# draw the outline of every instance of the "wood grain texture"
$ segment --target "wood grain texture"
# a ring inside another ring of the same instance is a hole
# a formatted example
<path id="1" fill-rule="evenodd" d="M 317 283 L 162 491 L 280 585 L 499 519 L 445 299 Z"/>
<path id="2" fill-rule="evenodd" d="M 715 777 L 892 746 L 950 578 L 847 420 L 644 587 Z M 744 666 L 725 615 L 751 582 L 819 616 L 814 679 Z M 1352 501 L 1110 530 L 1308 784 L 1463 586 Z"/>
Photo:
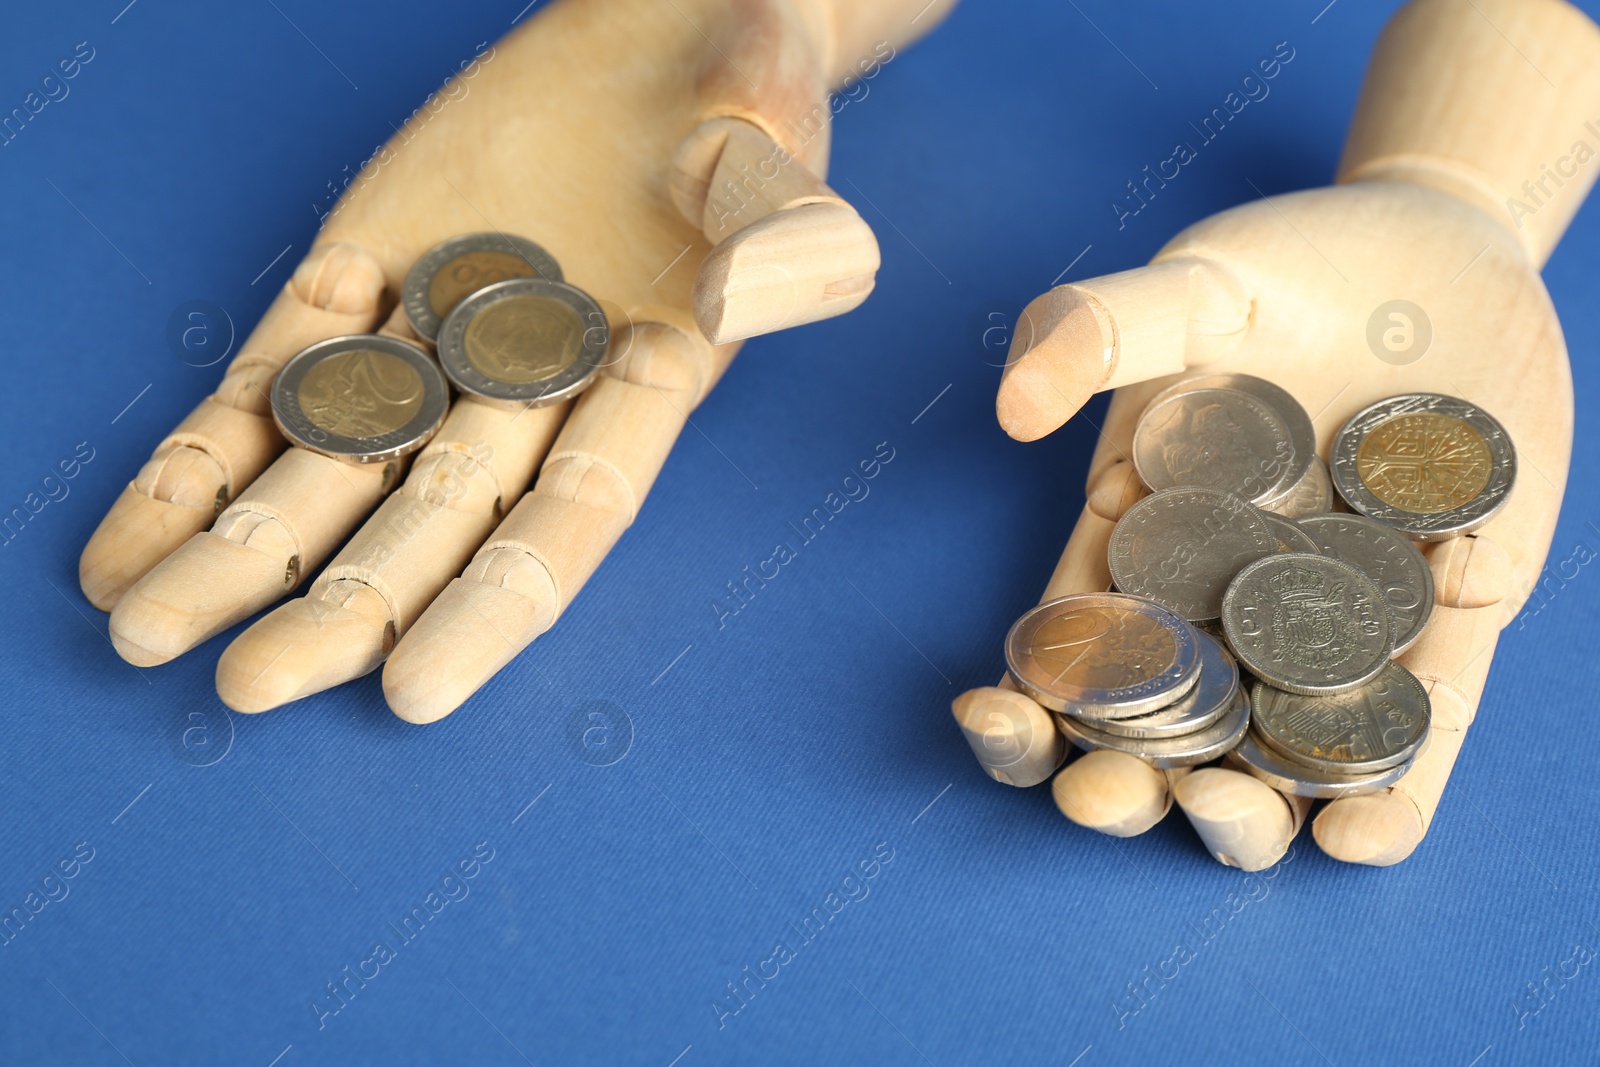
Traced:
<path id="1" fill-rule="evenodd" d="M 1563 0 L 1415 0 L 1394 17 L 1375 49 L 1335 186 L 1261 199 L 1215 215 L 1176 235 L 1145 268 L 1061 286 L 1034 301 L 1016 336 L 996 404 L 1003 427 L 1028 440 L 1060 426 L 1093 391 L 1116 387 L 1090 468 L 1091 501 L 1100 477 L 1125 465 L 1137 417 L 1152 396 L 1190 371 L 1241 371 L 1286 387 L 1313 415 L 1321 455 L 1347 417 L 1381 397 L 1420 390 L 1461 396 L 1493 413 L 1517 445 L 1520 475 L 1509 504 L 1469 542 L 1432 547 L 1440 607 L 1417 645 L 1401 659 L 1430 687 L 1436 717 L 1434 741 L 1405 778 L 1384 793 L 1332 802 L 1317 819 L 1317 840 L 1332 856 L 1383 865 L 1409 856 L 1426 831 L 1477 705 L 1498 629 L 1513 617 L 1549 549 L 1571 455 L 1573 399 L 1566 347 L 1539 269 L 1597 177 L 1589 160 L 1600 147 L 1600 29 Z M 1281 845 L 1283 796 L 1209 774 L 1184 786 L 1202 825 L 1219 825 L 1210 813 L 1227 809 L 1226 833 L 1213 829 L 1212 852 L 1269 863 Z M 1368 343 L 1369 324 L 1395 299 L 1416 304 L 1432 329 L 1427 350 L 1394 354 Z M 1057 571 L 1062 589 L 1098 581 L 1108 522 L 1091 507 L 1086 509 Z M 1152 778 L 1131 768 L 1109 787 L 1121 796 Z M 1113 485 L 1099 499 L 1121 500 Z"/>

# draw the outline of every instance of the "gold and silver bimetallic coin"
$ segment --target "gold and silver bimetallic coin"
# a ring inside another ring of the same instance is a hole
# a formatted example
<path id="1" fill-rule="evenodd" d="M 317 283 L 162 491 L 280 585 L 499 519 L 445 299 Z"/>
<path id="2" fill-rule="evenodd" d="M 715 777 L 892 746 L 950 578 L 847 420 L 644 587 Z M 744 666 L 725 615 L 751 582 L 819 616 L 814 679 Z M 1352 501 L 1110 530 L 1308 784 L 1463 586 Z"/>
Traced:
<path id="1" fill-rule="evenodd" d="M 1239 571 L 1223 598 L 1222 623 L 1228 642 L 1243 666 L 1260 679 L 1289 692 L 1316 695 L 1354 688 L 1373 679 L 1387 665 L 1392 648 L 1392 619 L 1380 588 L 1360 569 L 1331 557 L 1301 553 L 1280 553 L 1258 560 Z"/>
<path id="2" fill-rule="evenodd" d="M 1489 413 L 1461 398 L 1419 392 L 1387 398 L 1360 411 L 1345 424 L 1334 441 L 1331 466 L 1335 486 L 1351 508 L 1420 541 L 1440 541 L 1464 534 L 1484 524 L 1504 505 L 1514 485 L 1517 466 L 1515 448 L 1502 426 Z"/>
<path id="3" fill-rule="evenodd" d="M 1200 650 L 1195 630 L 1172 612 L 1143 598 L 1115 593 L 1093 593 L 1068 596 L 1042 604 L 1021 616 L 1006 635 L 1005 652 L 1009 672 L 1021 691 L 1049 710 L 1087 714 L 1102 719 L 1132 718 L 1164 707 L 1186 694 L 1199 680 Z"/>
<path id="4" fill-rule="evenodd" d="M 605 312 L 586 292 L 568 284 L 526 277 L 496 283 L 467 296 L 449 315 L 438 333 L 439 362 L 453 383 L 464 392 L 505 405 L 539 407 L 559 403 L 579 394 L 591 384 L 605 361 L 609 345 L 609 329 Z"/>
<path id="5" fill-rule="evenodd" d="M 433 360 L 414 344 L 382 335 L 352 335 L 329 339 L 309 346 L 290 359 L 275 379 L 270 402 L 277 426 L 291 443 L 348 463 L 384 463 L 422 448 L 441 424 L 449 407 L 449 385 Z"/>
<path id="6" fill-rule="evenodd" d="M 1152 740 L 1176 737 L 1197 732 L 1211 726 L 1231 709 L 1241 683 L 1236 663 L 1219 640 L 1204 632 L 1197 632 L 1200 649 L 1199 679 L 1187 694 L 1168 706 L 1138 717 L 1121 719 L 1100 719 L 1086 712 L 1077 712 L 1072 716 L 1083 726 L 1108 734 L 1136 740 Z"/>
<path id="7" fill-rule="evenodd" d="M 463 234 L 436 245 L 416 261 L 403 282 L 401 298 L 408 321 L 419 336 L 431 342 L 435 341 L 443 321 L 459 302 L 485 286 L 513 278 L 537 277 L 556 282 L 565 280 L 557 261 L 540 245 L 519 236 L 494 232 Z"/>

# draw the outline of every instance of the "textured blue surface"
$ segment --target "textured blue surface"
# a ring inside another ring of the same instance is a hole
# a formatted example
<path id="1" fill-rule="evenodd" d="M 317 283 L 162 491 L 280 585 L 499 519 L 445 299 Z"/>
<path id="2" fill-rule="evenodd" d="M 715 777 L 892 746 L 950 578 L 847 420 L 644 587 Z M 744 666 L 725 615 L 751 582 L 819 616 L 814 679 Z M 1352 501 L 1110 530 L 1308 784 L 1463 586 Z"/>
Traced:
<path id="1" fill-rule="evenodd" d="M 1587 566 L 1501 646 L 1481 714 L 1424 848 L 1388 871 L 1336 865 L 1305 839 L 1271 878 L 1220 868 L 1176 816 L 1142 838 L 1115 842 L 1064 822 L 1043 790 L 1009 791 L 983 778 L 946 711 L 952 694 L 997 677 L 1003 629 L 1038 593 L 1077 513 L 1092 431 L 1080 421 L 1034 446 L 1005 439 L 991 413 L 997 371 L 983 331 L 1072 267 L 1080 277 L 1137 266 L 1181 226 L 1253 195 L 1321 184 L 1331 175 L 1369 48 L 1393 3 L 1222 0 L 1206 4 L 967 0 L 943 30 L 887 68 L 837 124 L 834 179 L 881 233 L 885 264 L 873 299 L 853 316 L 752 343 L 675 451 L 638 523 L 559 625 L 455 717 L 421 730 L 387 713 L 375 676 L 267 717 L 228 716 L 211 690 L 221 638 L 172 666 L 139 672 L 117 658 L 75 582 L 80 547 L 155 440 L 212 387 L 218 373 L 176 360 L 164 336 L 175 307 L 208 299 L 249 327 L 315 233 L 314 207 L 477 42 L 502 33 L 522 3 L 138 0 L 8 9 L 0 50 L 0 110 L 10 110 L 83 39 L 95 57 L 0 156 L 0 303 L 6 328 L 4 509 L 18 504 L 84 441 L 94 457 L 1 553 L 1 911 L 70 878 L 0 951 L 0 1062 L 24 1064 L 668 1063 L 1081 1064 L 1191 1062 L 1504 1064 L 1597 1061 L 1600 967 L 1573 946 L 1599 947 L 1598 580 Z M 1600 540 L 1596 511 L 1600 208 L 1581 212 L 1546 273 L 1572 349 L 1581 416 L 1571 482 L 1552 560 Z M 1283 39 L 1297 58 L 1183 177 L 1119 233 L 1107 203 Z M 883 441 L 895 455 L 860 499 L 719 630 L 711 603 Z M 1147 971 L 1177 973 L 1135 1014 L 1114 1007 Z M 317 1023 L 327 984 L 362 966 L 371 977 Z M 619 729 L 575 745 L 598 701 Z M 762 969 L 770 976 L 739 1005 L 726 986 Z M 1544 1008 L 1522 1016 L 1513 1004 L 1548 978 Z"/>

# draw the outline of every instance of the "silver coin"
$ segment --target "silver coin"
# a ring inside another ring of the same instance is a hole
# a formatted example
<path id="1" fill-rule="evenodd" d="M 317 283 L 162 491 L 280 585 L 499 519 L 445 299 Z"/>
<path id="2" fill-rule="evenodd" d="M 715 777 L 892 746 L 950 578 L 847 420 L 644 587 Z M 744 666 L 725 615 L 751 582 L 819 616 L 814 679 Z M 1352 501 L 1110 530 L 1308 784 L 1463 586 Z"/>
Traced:
<path id="1" fill-rule="evenodd" d="M 1403 534 L 1375 520 L 1356 514 L 1325 514 L 1302 517 L 1300 524 L 1319 546 L 1324 554 L 1351 564 L 1366 573 L 1379 587 L 1390 609 L 1393 624 L 1394 656 L 1404 652 L 1419 638 L 1433 610 L 1435 587 L 1429 563 L 1416 544 Z"/>
<path id="2" fill-rule="evenodd" d="M 1304 552 L 1321 555 L 1322 551 L 1317 542 L 1296 521 L 1273 512 L 1260 511 L 1261 516 L 1272 530 L 1278 542 L 1278 552 Z"/>
<path id="3" fill-rule="evenodd" d="M 1375 678 L 1388 662 L 1393 643 L 1390 613 L 1378 586 L 1359 569 L 1331 557 L 1300 553 L 1274 554 L 1242 568 L 1224 596 L 1222 623 L 1229 643 L 1243 665 L 1257 677 L 1290 692 L 1316 695 L 1354 688 Z"/>
<path id="4" fill-rule="evenodd" d="M 1203 621 L 1220 617 L 1224 592 L 1236 573 L 1247 564 L 1278 550 L 1278 540 L 1259 512 L 1237 496 L 1205 488 L 1177 488 L 1160 491 L 1132 505 L 1111 533 L 1108 554 L 1109 568 L 1118 589 L 1154 600 L 1190 620 Z"/>
<path id="5" fill-rule="evenodd" d="M 1137 739 L 1151 739 L 1179 736 L 1207 728 L 1224 715 L 1232 706 L 1240 681 L 1237 665 L 1219 640 L 1205 633 L 1198 633 L 1201 661 L 1198 681 L 1187 695 L 1165 708 L 1139 717 L 1119 720 L 1100 719 L 1080 713 L 1074 716 L 1087 727 L 1119 736 Z"/>
<path id="6" fill-rule="evenodd" d="M 1360 411 L 1341 428 L 1332 447 L 1332 475 L 1338 491 L 1353 509 L 1421 541 L 1446 540 L 1481 527 L 1506 503 L 1515 482 L 1517 467 L 1515 448 L 1502 426 L 1484 410 L 1462 399 L 1438 394 L 1418 393 L 1386 398 Z"/>
<path id="7" fill-rule="evenodd" d="M 1115 593 L 1069 595 L 1040 605 L 1021 616 L 1006 635 L 1005 650 L 1009 672 L 1021 690 L 1049 710 L 1093 713 L 1098 719 L 1139 716 L 1168 705 L 1188 692 L 1199 679 L 1200 655 L 1198 639 L 1192 627 L 1171 612 L 1143 598 Z"/>
<path id="8" fill-rule="evenodd" d="M 543 247 L 523 237 L 495 232 L 458 235 L 433 247 L 413 264 L 402 285 L 401 301 L 412 328 L 421 338 L 434 342 L 445 317 L 463 298 L 488 285 L 515 277 L 539 277 L 556 282 L 565 280 L 559 264 Z"/>
<path id="9" fill-rule="evenodd" d="M 348 463 L 385 463 L 422 448 L 441 424 L 449 407 L 449 386 L 435 362 L 416 345 L 383 335 L 349 335 L 313 343 L 290 359 L 274 379 L 270 404 L 279 430 L 295 445 Z"/>
<path id="10" fill-rule="evenodd" d="M 1312 421 L 1305 408 L 1288 392 L 1269 380 L 1242 373 L 1204 374 L 1187 379 L 1165 389 L 1152 400 L 1152 404 L 1163 399 L 1170 393 L 1191 389 L 1218 388 L 1232 389 L 1249 394 L 1269 406 L 1286 427 L 1293 451 L 1288 470 L 1282 484 L 1285 492 L 1292 492 L 1294 487 L 1302 482 L 1317 456 L 1316 436 Z"/>
<path id="11" fill-rule="evenodd" d="M 1254 503 L 1273 498 L 1287 488 L 1295 454 L 1288 428 L 1272 407 L 1248 393 L 1227 388 L 1186 388 L 1163 392 L 1144 411 L 1134 433 L 1132 459 L 1143 482 L 1155 491 L 1181 486 L 1198 486 L 1232 493 Z"/>
<path id="12" fill-rule="evenodd" d="M 506 405 L 541 407 L 569 400 L 591 385 L 605 361 L 610 339 L 605 312 L 586 292 L 571 285 L 534 278 L 520 278 L 494 283 L 464 298 L 443 322 L 437 341 L 440 364 L 453 383 L 464 392 Z"/>
<path id="13" fill-rule="evenodd" d="M 1291 761 L 1334 773 L 1354 774 L 1380 771 L 1413 758 L 1428 735 L 1431 725 L 1431 705 L 1424 685 L 1404 667 L 1391 661 L 1375 679 L 1351 691 L 1313 696 L 1288 693 L 1258 681 L 1252 688 L 1255 730 L 1263 742 Z"/>
<path id="14" fill-rule="evenodd" d="M 1333 510 L 1334 498 L 1333 486 L 1327 467 L 1319 457 L 1313 455 L 1304 475 L 1284 495 L 1259 505 L 1265 510 L 1291 518 L 1298 518 L 1306 514 L 1323 513 Z"/>
<path id="15" fill-rule="evenodd" d="M 1260 742 L 1255 730 L 1250 729 L 1236 747 L 1228 753 L 1224 763 L 1253 776 L 1280 791 L 1293 795 L 1316 798 L 1333 799 L 1379 792 L 1395 784 L 1411 769 L 1415 759 L 1381 771 L 1357 775 L 1345 775 L 1314 769 L 1284 758 Z"/>
<path id="16" fill-rule="evenodd" d="M 1084 750 L 1108 749 L 1127 753 L 1160 768 L 1186 767 L 1208 762 L 1224 755 L 1236 746 L 1247 731 L 1251 712 L 1249 698 L 1242 687 L 1237 689 L 1225 714 L 1205 729 L 1174 737 L 1148 738 L 1131 738 L 1092 728 L 1082 721 L 1066 715 L 1056 715 L 1057 723 L 1063 734 L 1077 747 Z"/>

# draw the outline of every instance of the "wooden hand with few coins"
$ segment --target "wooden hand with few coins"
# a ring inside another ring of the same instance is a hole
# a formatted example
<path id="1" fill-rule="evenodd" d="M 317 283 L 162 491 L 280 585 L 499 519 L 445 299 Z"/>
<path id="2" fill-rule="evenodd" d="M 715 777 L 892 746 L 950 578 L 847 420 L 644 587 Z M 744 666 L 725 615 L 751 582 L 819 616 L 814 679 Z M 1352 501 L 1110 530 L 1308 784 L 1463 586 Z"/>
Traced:
<path id="1" fill-rule="evenodd" d="M 1243 374 L 1276 384 L 1310 415 L 1319 458 L 1325 462 L 1348 419 L 1384 398 L 1427 393 L 1466 401 L 1461 410 L 1489 412 L 1515 447 L 1515 485 L 1489 521 L 1457 537 L 1422 537 L 1435 602 L 1430 619 L 1397 661 L 1425 687 L 1432 733 L 1398 782 L 1329 801 L 1313 822 L 1323 851 L 1343 861 L 1388 866 L 1409 856 L 1425 835 L 1479 703 L 1499 631 L 1520 609 L 1544 564 L 1561 504 L 1572 440 L 1573 398 L 1566 343 L 1539 271 L 1596 179 L 1600 146 L 1600 29 L 1564 0 L 1415 0 L 1397 13 L 1376 45 L 1334 186 L 1255 200 L 1189 227 L 1165 246 L 1147 267 L 1060 286 L 1031 302 L 1019 321 L 996 402 L 1000 424 L 1017 440 L 1035 440 L 1060 427 L 1097 391 L 1116 388 L 1088 473 L 1087 502 L 1042 599 L 1125 588 L 1107 560 L 1117 523 L 1151 491 L 1136 469 L 1135 430 L 1152 399 L 1185 379 Z M 1234 765 L 1161 768 L 1122 749 L 1099 747 L 1061 768 L 1072 721 L 1055 722 L 1014 672 L 1002 685 L 963 693 L 952 708 L 981 764 L 997 780 L 1022 787 L 1050 781 L 1058 808 L 1078 824 L 1122 837 L 1144 833 L 1178 803 L 1218 860 L 1254 871 L 1277 863 L 1308 816 L 1311 798 L 1280 791 Z M 1431 476 L 1415 456 L 1408 468 Z"/>
<path id="2" fill-rule="evenodd" d="M 743 338 L 847 312 L 869 295 L 880 260 L 874 234 L 825 183 L 834 90 L 852 91 L 945 15 L 950 0 L 556 0 L 478 58 L 436 114 L 419 112 L 353 181 L 290 280 L 209 395 L 157 448 L 95 532 L 81 557 L 80 580 L 89 601 L 108 612 L 115 649 L 138 667 L 166 663 L 291 592 L 344 544 L 304 594 L 259 619 L 228 646 L 217 665 L 217 691 L 232 709 L 259 713 L 377 670 L 390 706 L 405 721 L 428 723 L 451 713 L 557 619 L 632 521 L 691 412 L 728 366 Z M 427 349 L 434 341 L 461 394 L 454 400 Z M 428 255 L 434 275 L 406 294 L 408 274 Z M 453 305 L 481 302 L 452 339 Z M 520 351 L 529 335 L 546 350 Z M 452 371 L 446 347 L 466 360 Z"/>

